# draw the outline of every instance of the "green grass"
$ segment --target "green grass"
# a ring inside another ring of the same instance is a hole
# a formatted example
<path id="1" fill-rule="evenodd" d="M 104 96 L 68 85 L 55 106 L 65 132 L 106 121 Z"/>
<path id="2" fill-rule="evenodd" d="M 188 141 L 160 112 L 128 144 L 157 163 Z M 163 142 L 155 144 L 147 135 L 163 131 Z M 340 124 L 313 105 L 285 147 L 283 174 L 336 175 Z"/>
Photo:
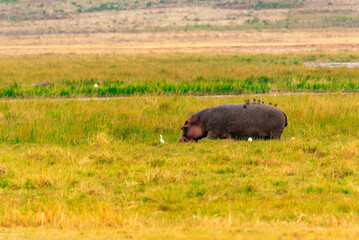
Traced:
<path id="1" fill-rule="evenodd" d="M 286 20 L 279 21 L 275 24 L 279 27 L 283 27 L 292 29 L 305 28 L 312 28 L 316 29 L 332 27 L 337 28 L 335 27 L 344 28 L 359 28 L 359 17 L 353 16 L 348 16 L 344 14 L 327 14 L 309 13 L 307 14 L 294 14 L 293 16 L 289 16 Z"/>
<path id="2" fill-rule="evenodd" d="M 287 16 L 287 18 L 279 20 L 260 19 L 255 15 L 245 20 L 244 24 L 230 24 L 224 25 L 206 24 L 202 24 L 199 22 L 195 25 L 191 25 L 163 27 L 154 27 L 141 30 L 145 32 L 157 31 L 159 32 L 172 31 L 179 31 L 183 30 L 187 31 L 200 30 L 225 31 L 242 30 L 259 30 L 257 31 L 266 30 L 289 29 L 314 29 L 337 28 L 350 28 L 355 29 L 359 27 L 359 17 L 345 15 L 345 14 L 311 13 L 312 10 L 308 10 L 307 13 L 296 13 Z M 296 3 L 290 2 L 279 4 L 279 2 L 269 2 L 265 5 L 261 6 L 256 6 L 253 8 L 257 10 L 275 8 L 279 9 L 283 8 L 287 8 L 291 5 L 296 5 Z"/>
<path id="3" fill-rule="evenodd" d="M 3 70 L 0 74 L 0 97 L 14 98 L 43 97 L 111 96 L 118 96 L 138 94 L 181 94 L 192 94 L 196 95 L 213 94 L 261 93 L 274 90 L 285 91 L 310 91 L 314 92 L 341 91 L 358 91 L 359 87 L 358 80 L 359 72 L 358 68 L 317 68 L 305 66 L 303 62 L 350 62 L 359 61 L 359 55 L 355 53 L 309 53 L 287 54 L 192 54 L 177 54 L 173 53 L 159 54 L 119 55 L 115 54 L 89 55 L 41 55 L 19 56 L 0 56 L 0 66 Z M 55 85 L 48 87 L 37 87 L 33 85 L 38 82 L 51 82 Z M 94 83 L 99 83 L 99 88 L 93 88 Z"/>
<path id="4" fill-rule="evenodd" d="M 108 101 L 80 101 L 72 100 L 68 101 L 34 100 L 14 102 L 0 102 L 0 122 L 3 127 L 0 133 L 1 142 L 10 144 L 23 143 L 35 143 L 71 145 L 79 145 L 87 143 L 101 133 L 117 141 L 152 143 L 157 141 L 160 134 L 166 135 L 167 141 L 178 141 L 180 133 L 180 127 L 190 115 L 204 108 L 221 104 L 243 102 L 246 97 L 219 98 L 171 97 L 138 97 L 134 97 Z M 279 103 L 280 108 L 284 110 L 288 116 L 290 127 L 286 129 L 284 136 L 329 136 L 335 136 L 340 134 L 357 136 L 358 132 L 355 124 L 357 117 L 358 106 L 355 94 L 345 95 L 335 94 L 327 96 L 265 96 L 260 98 L 266 102 Z M 315 99 L 327 99 L 320 103 Z M 318 113 L 313 115 L 312 111 Z M 326 112 L 325 116 L 320 114 Z"/>
<path id="5" fill-rule="evenodd" d="M 254 97 L 253 93 L 274 90 L 323 92 L 358 91 L 358 68 L 316 68 L 303 65 L 306 61 L 327 62 L 353 62 L 359 60 L 358 53 L 256 54 L 133 54 L 0 56 L 0 96 L 14 100 L 2 99 L 0 105 L 0 238 L 21 238 L 34 239 L 61 238 L 66 235 L 69 239 L 148 238 L 190 238 L 257 239 L 266 236 L 271 239 L 298 237 L 312 239 L 355 238 L 358 232 L 359 208 L 358 193 L 359 127 L 357 123 L 359 108 L 359 95 L 334 93 L 323 95 L 266 95 L 259 97 L 266 102 L 278 103 L 288 117 L 288 124 L 280 141 L 201 140 L 197 143 L 184 144 L 178 143 L 181 133 L 180 127 L 190 115 L 204 108 L 227 103 L 237 103 Z M 52 100 L 45 97 L 77 97 L 82 96 L 131 96 L 127 98 L 100 101 Z M 246 93 L 235 97 L 197 97 L 184 95 L 223 94 Z M 49 87 L 34 87 L 34 83 L 47 81 L 55 84 Z M 164 136 L 165 144 L 159 142 L 160 133 Z M 92 87 L 99 82 L 99 88 Z"/>
<path id="6" fill-rule="evenodd" d="M 0 226 L 8 228 L 44 227 L 53 229 L 124 228 L 139 232 L 152 229 L 172 229 L 172 235 L 191 229 L 198 231 L 210 229 L 228 234 L 232 231 L 242 231 L 247 228 L 268 229 L 272 227 L 289 226 L 308 228 L 341 229 L 358 227 L 359 214 L 358 187 L 358 136 L 357 113 L 359 109 L 359 101 L 357 94 L 329 95 L 268 96 L 261 98 L 266 102 L 277 102 L 288 117 L 288 123 L 281 140 L 266 141 L 202 140 L 197 143 L 185 144 L 178 143 L 180 127 L 190 114 L 207 107 L 225 103 L 242 102 L 247 96 L 236 98 L 140 97 L 106 101 L 65 101 L 35 100 L 0 103 L 1 114 L 0 183 Z M 159 134 L 164 136 L 166 144 L 159 144 Z"/>
<path id="7" fill-rule="evenodd" d="M 252 8 L 256 9 L 254 10 L 265 9 L 274 9 L 289 8 L 295 8 L 298 4 L 299 6 L 298 1 L 293 2 L 289 2 L 285 1 L 284 2 L 276 1 L 264 2 L 260 0 L 255 4 L 257 5 L 252 5 Z M 301 2 L 303 2 L 302 0 Z"/>

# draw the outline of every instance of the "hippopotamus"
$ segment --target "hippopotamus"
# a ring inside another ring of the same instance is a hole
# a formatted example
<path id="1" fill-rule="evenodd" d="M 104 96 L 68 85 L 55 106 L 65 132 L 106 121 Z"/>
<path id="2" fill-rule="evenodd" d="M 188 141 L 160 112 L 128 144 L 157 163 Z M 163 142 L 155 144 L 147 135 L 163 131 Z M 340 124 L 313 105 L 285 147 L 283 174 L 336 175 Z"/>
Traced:
<path id="1" fill-rule="evenodd" d="M 261 103 L 245 101 L 245 103 L 220 105 L 215 107 L 207 108 L 191 115 L 181 128 L 183 132 L 179 142 L 188 142 L 197 141 L 205 137 L 212 139 L 220 138 L 221 139 L 227 138 L 242 139 L 252 138 L 257 139 L 280 139 L 283 131 L 287 124 L 287 117 L 285 113 L 279 109 L 273 106 Z"/>

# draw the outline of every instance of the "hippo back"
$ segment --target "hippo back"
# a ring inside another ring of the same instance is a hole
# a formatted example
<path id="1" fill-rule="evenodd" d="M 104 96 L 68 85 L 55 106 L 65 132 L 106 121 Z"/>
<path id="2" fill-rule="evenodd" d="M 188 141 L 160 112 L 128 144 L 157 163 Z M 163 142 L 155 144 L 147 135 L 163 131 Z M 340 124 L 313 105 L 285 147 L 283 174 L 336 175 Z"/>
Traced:
<path id="1" fill-rule="evenodd" d="M 194 117 L 199 118 L 205 123 L 204 128 L 207 135 L 211 138 L 226 138 L 230 137 L 235 138 L 246 138 L 250 137 L 259 138 L 275 138 L 279 139 L 287 122 L 286 115 L 279 109 L 269 105 L 257 103 L 242 103 L 240 104 L 227 104 L 205 109 L 192 115 Z"/>

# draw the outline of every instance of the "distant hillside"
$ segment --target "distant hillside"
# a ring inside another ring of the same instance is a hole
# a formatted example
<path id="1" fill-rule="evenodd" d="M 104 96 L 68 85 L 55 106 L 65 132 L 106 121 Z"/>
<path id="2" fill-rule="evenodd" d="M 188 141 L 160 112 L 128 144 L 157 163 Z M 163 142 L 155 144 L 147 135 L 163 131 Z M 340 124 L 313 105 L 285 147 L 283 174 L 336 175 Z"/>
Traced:
<path id="1" fill-rule="evenodd" d="M 136 1 L 124 0 L 118 1 L 68 0 L 0 0 L 0 34 L 7 35 L 69 33 L 120 32 L 169 31 L 199 29 L 222 30 L 244 29 L 313 28 L 329 28 L 333 27 L 346 28 L 359 28 L 359 2 L 355 0 L 230 0 L 161 0 Z"/>

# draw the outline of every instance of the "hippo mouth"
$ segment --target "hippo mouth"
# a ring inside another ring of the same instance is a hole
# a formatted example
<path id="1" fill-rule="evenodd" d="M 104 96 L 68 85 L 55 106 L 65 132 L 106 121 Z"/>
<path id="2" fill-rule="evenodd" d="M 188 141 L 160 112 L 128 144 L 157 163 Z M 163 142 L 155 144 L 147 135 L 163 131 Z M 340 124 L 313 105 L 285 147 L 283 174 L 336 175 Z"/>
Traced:
<path id="1" fill-rule="evenodd" d="M 185 132 L 183 132 L 181 137 L 179 141 L 180 142 L 191 142 L 195 140 L 190 138 L 189 138 L 185 136 Z"/>

